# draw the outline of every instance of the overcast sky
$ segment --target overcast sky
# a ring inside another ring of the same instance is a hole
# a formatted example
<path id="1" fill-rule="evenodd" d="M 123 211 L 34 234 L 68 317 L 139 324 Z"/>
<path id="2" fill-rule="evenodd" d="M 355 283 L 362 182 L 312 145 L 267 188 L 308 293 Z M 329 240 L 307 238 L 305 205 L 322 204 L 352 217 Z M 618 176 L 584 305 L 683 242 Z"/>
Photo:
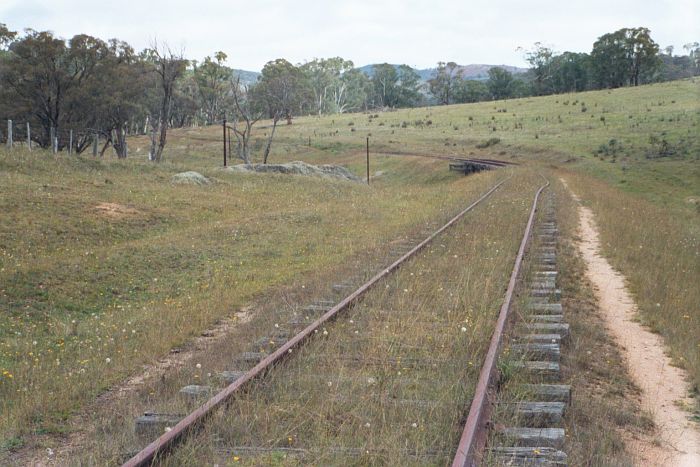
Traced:
<path id="1" fill-rule="evenodd" d="M 0 22 L 15 30 L 27 28 L 50 30 L 65 39 L 82 32 L 105 39 L 114 38 L 125 40 L 140 50 L 156 38 L 184 51 L 187 57 L 200 59 L 219 50 L 228 54 L 228 66 L 259 71 L 266 61 L 281 57 L 299 63 L 318 57 L 342 56 L 358 65 L 381 62 L 404 63 L 420 68 L 433 67 L 438 60 L 468 63 L 504 64 L 524 66 L 523 53 L 518 47 L 528 48 L 538 40 L 560 51 L 589 51 L 596 37 L 623 27 L 649 26 L 656 42 L 662 47 L 673 44 L 680 53 L 683 44 L 700 40 L 700 0 L 460 0 L 351 0 L 341 1 L 293 0 L 117 0 L 0 0 Z"/>

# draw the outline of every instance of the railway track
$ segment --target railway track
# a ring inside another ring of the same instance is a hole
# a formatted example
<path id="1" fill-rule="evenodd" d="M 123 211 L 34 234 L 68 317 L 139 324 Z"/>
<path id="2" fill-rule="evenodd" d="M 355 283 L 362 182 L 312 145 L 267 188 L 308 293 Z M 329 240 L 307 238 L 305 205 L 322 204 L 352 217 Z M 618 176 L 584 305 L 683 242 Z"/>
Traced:
<path id="1" fill-rule="evenodd" d="M 561 348 L 569 339 L 569 326 L 566 322 L 561 303 L 561 292 L 558 287 L 557 243 L 558 231 L 551 197 L 549 197 L 542 220 L 533 239 L 534 247 L 530 251 L 530 270 L 523 289 L 525 299 L 518 310 L 520 321 L 513 328 L 510 345 L 511 357 L 519 376 L 513 385 L 513 389 L 496 397 L 496 410 L 507 415 L 497 429 L 491 429 L 489 446 L 482 456 L 489 464 L 506 465 L 536 465 L 567 466 L 567 455 L 563 450 L 566 435 L 563 426 L 563 420 L 571 398 L 571 387 L 562 382 L 560 364 Z"/>
<path id="2" fill-rule="evenodd" d="M 570 400 L 570 386 L 561 383 L 559 361 L 562 343 L 568 338 L 569 328 L 562 313 L 561 293 L 557 286 L 557 270 L 556 251 L 558 231 L 553 208 L 550 201 L 534 239 L 531 239 L 537 200 L 544 186 L 537 193 L 530 217 L 492 339 L 479 379 L 456 454 L 452 463 L 453 467 L 471 467 L 481 465 L 540 465 L 567 466 L 567 455 L 562 450 L 566 433 L 561 426 L 566 408 Z M 498 374 L 496 363 L 506 340 L 505 330 L 510 319 L 510 313 L 522 262 L 528 245 L 532 240 L 536 247 L 530 254 L 532 273 L 525 287 L 527 294 L 524 321 L 514 330 L 514 341 L 511 348 L 517 358 L 512 362 L 524 375 L 520 399 L 511 401 L 505 400 L 497 403 L 508 406 L 503 411 L 511 414 L 515 426 L 495 428 L 490 419 L 495 400 L 499 400 L 496 389 Z M 492 439 L 492 445 L 487 446 L 487 439 Z"/>
<path id="3" fill-rule="evenodd" d="M 284 360 L 291 363 L 295 360 L 289 357 L 298 353 L 308 339 L 322 331 L 326 333 L 326 327 L 338 314 L 359 303 L 367 292 L 398 269 L 401 265 L 427 247 L 468 212 L 490 197 L 507 179 L 503 179 L 445 224 L 415 246 L 402 246 L 393 252 L 400 257 L 357 289 L 348 283 L 333 284 L 333 290 L 340 294 L 353 290 L 339 302 L 320 301 L 310 304 L 292 325 L 301 330 L 293 335 L 275 330 L 255 344 L 260 347 L 266 347 L 270 352 L 247 352 L 237 357 L 237 367 L 223 375 L 230 384 L 180 420 L 156 414 L 147 414 L 138 421 L 136 425 L 161 427 L 167 425 L 172 427 L 127 461 L 124 466 L 149 465 L 188 437 L 221 407 L 255 383 L 260 385 L 261 377 Z M 263 454 L 273 452 L 295 457 L 304 456 L 310 452 L 309 448 L 293 446 L 266 446 L 259 441 L 237 446 L 221 446 L 216 449 L 224 457 L 231 453 Z M 538 191 L 532 206 L 526 229 L 497 324 L 497 330 L 505 324 L 514 286 L 533 224 L 536 204 L 544 185 Z M 397 361 L 385 359 L 378 363 L 409 371 L 413 368 L 430 368 L 451 363 L 439 359 L 406 357 Z M 399 411 L 429 408 L 431 412 L 439 412 L 447 409 L 440 406 L 440 401 L 394 398 L 387 404 Z M 438 450 L 405 448 L 401 452 L 422 462 L 445 453 Z M 364 455 L 364 450 L 354 447 L 339 446 L 325 448 L 327 455 L 360 457 Z M 363 369 L 372 366 L 370 359 L 353 347 L 345 350 L 342 356 L 345 362 L 360 361 Z M 212 388 L 192 385 L 181 390 L 195 401 L 212 394 Z M 320 374 L 334 366 L 334 361 L 324 361 L 322 356 L 315 364 Z M 412 322 L 411 326 L 422 326 L 429 328 L 433 322 L 429 320 L 423 322 Z M 342 377 L 337 375 L 338 379 L 328 380 L 327 385 L 340 384 Z M 486 361 L 495 360 L 490 348 Z M 371 376 L 365 379 L 375 385 L 375 378 Z M 479 397 L 481 382 L 477 389 L 475 400 Z M 455 465 L 476 465 L 472 464 L 459 464 L 455 457 Z M 470 448 L 467 452 L 472 454 L 477 451 Z M 310 321 L 309 316 L 319 316 Z M 455 365 L 454 373 L 460 369 Z M 463 449 L 461 443 L 458 455 Z M 335 395 L 341 399 L 345 396 Z"/>

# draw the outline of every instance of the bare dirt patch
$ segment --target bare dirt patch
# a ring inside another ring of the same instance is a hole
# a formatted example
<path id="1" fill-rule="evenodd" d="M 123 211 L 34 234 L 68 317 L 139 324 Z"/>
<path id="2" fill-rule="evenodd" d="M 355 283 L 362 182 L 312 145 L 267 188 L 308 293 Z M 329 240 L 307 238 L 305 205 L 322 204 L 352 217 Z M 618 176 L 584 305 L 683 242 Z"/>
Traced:
<path id="1" fill-rule="evenodd" d="M 607 328 L 622 348 L 632 378 L 641 389 L 642 408 L 652 414 L 657 429 L 654 440 L 642 439 L 630 440 L 633 452 L 637 455 L 637 465 L 700 466 L 700 433 L 696 424 L 691 421 L 688 413 L 679 407 L 691 405 L 687 375 L 680 369 L 671 365 L 671 360 L 665 354 L 662 338 L 646 329 L 636 321 L 637 307 L 625 285 L 625 277 L 614 270 L 601 254 L 599 235 L 591 210 L 580 205 L 579 209 L 580 233 L 579 250 L 587 265 L 586 275 L 593 284 Z"/>
<path id="2" fill-rule="evenodd" d="M 115 203 L 102 202 L 95 206 L 94 209 L 99 215 L 112 219 L 119 219 L 137 216 L 142 213 L 134 208 Z"/>

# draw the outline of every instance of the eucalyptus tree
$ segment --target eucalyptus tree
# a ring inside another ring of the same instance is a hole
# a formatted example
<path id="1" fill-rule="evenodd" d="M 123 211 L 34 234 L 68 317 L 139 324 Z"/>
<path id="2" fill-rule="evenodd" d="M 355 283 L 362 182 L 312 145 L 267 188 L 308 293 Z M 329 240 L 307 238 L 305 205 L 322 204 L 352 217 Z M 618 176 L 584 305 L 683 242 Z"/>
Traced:
<path id="1" fill-rule="evenodd" d="M 514 92 L 515 81 L 512 74 L 506 70 L 500 67 L 494 67 L 488 70 L 489 78 L 487 82 L 487 86 L 491 97 L 495 100 L 508 98 L 513 96 Z"/>
<path id="2" fill-rule="evenodd" d="M 395 66 L 387 63 L 373 65 L 373 73 L 371 78 L 375 100 L 375 104 L 380 107 L 395 107 L 398 100 L 398 86 L 399 78 L 397 70 Z"/>
<path id="3" fill-rule="evenodd" d="M 105 140 L 102 152 L 110 145 L 114 148 L 118 158 L 127 158 L 127 136 L 130 128 L 134 128 L 136 120 L 143 118 L 148 109 L 143 104 L 143 93 L 149 82 L 145 64 L 139 58 L 130 45 L 125 42 L 114 39 L 109 41 L 106 52 L 100 60 L 94 77 L 83 91 L 83 113 L 86 118 L 85 127 L 90 127 L 104 136 Z M 84 150 L 89 144 L 92 134 L 83 132 L 76 141 L 78 153 Z"/>
<path id="4" fill-rule="evenodd" d="M 420 100 L 419 88 L 420 86 L 420 77 L 412 68 L 405 64 L 397 66 L 386 63 L 374 65 L 371 81 L 374 89 L 375 105 L 381 107 L 389 107 L 394 108 L 415 106 Z"/>
<path id="5" fill-rule="evenodd" d="M 599 87 L 608 88 L 620 87 L 625 85 L 636 86 L 644 82 L 652 81 L 661 64 L 658 54 L 659 46 L 652 39 L 648 28 L 640 27 L 636 28 L 625 28 L 600 36 L 593 45 L 591 57 L 595 78 Z"/>
<path id="6" fill-rule="evenodd" d="M 546 46 L 539 42 L 536 42 L 531 50 L 526 51 L 525 58 L 530 65 L 534 75 L 533 90 L 535 95 L 546 95 L 554 92 L 554 77 L 557 71 L 556 66 L 557 63 L 555 59 L 557 53 L 551 48 Z"/>
<path id="7" fill-rule="evenodd" d="M 455 103 L 472 103 L 487 100 L 490 98 L 489 89 L 485 81 L 469 80 L 460 80 L 454 90 L 453 93 Z"/>
<path id="8" fill-rule="evenodd" d="M 439 104 L 446 105 L 456 102 L 456 96 L 457 90 L 461 84 L 462 80 L 458 65 L 454 62 L 439 62 L 433 77 L 428 82 L 430 93 L 435 97 Z"/>
<path id="9" fill-rule="evenodd" d="M 341 77 L 343 92 L 338 94 L 335 98 L 337 110 L 341 113 L 366 110 L 370 108 L 373 94 L 373 84 L 369 77 L 363 72 L 356 67 L 343 73 Z"/>
<path id="10" fill-rule="evenodd" d="M 268 117 L 272 119 L 273 123 L 263 155 L 263 163 L 267 163 L 277 124 L 281 118 L 285 118 L 288 124 L 292 123 L 294 113 L 302 113 L 304 103 L 308 102 L 312 93 L 307 78 L 300 68 L 282 58 L 266 63 L 253 90 L 253 96 L 260 106 L 266 109 Z"/>
<path id="11" fill-rule="evenodd" d="M 230 89 L 230 81 L 233 71 L 224 65 L 227 55 L 223 52 L 218 52 L 214 55 L 214 59 L 208 56 L 204 60 L 200 65 L 194 64 L 193 69 L 193 77 L 197 87 L 198 99 L 201 105 L 204 119 L 206 124 L 212 124 L 220 118 L 226 107 Z"/>
<path id="12" fill-rule="evenodd" d="M 348 91 L 348 84 L 347 80 L 343 80 L 343 75 L 352 70 L 354 66 L 352 61 L 346 60 L 340 57 L 335 57 L 326 59 L 315 59 L 300 66 L 300 68 L 307 80 L 309 88 L 313 94 L 313 109 L 318 115 L 342 112 Z"/>

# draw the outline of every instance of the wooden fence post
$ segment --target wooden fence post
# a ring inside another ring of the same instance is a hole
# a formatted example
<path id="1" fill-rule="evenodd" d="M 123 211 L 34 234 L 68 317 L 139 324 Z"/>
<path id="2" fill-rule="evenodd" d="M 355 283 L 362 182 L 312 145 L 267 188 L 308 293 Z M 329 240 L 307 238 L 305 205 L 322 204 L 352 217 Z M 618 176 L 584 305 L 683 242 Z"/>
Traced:
<path id="1" fill-rule="evenodd" d="M 27 145 L 30 152 L 32 150 L 31 135 L 31 130 L 30 123 L 28 122 L 26 123 L 27 131 Z"/>
<path id="2" fill-rule="evenodd" d="M 55 154 L 57 150 L 55 142 L 56 138 L 56 131 L 53 125 L 50 129 L 50 143 L 52 150 L 53 153 Z"/>
<path id="3" fill-rule="evenodd" d="M 69 132 L 69 155 L 72 155 L 73 139 L 73 132 L 72 128 Z"/>
<path id="4" fill-rule="evenodd" d="M 7 147 L 12 150 L 13 144 L 13 135 L 12 131 L 13 129 L 12 120 L 8 118 L 7 123 Z"/>
<path id="5" fill-rule="evenodd" d="M 98 152 L 98 141 L 99 137 L 97 133 L 94 133 L 93 138 L 93 157 L 96 157 Z"/>

